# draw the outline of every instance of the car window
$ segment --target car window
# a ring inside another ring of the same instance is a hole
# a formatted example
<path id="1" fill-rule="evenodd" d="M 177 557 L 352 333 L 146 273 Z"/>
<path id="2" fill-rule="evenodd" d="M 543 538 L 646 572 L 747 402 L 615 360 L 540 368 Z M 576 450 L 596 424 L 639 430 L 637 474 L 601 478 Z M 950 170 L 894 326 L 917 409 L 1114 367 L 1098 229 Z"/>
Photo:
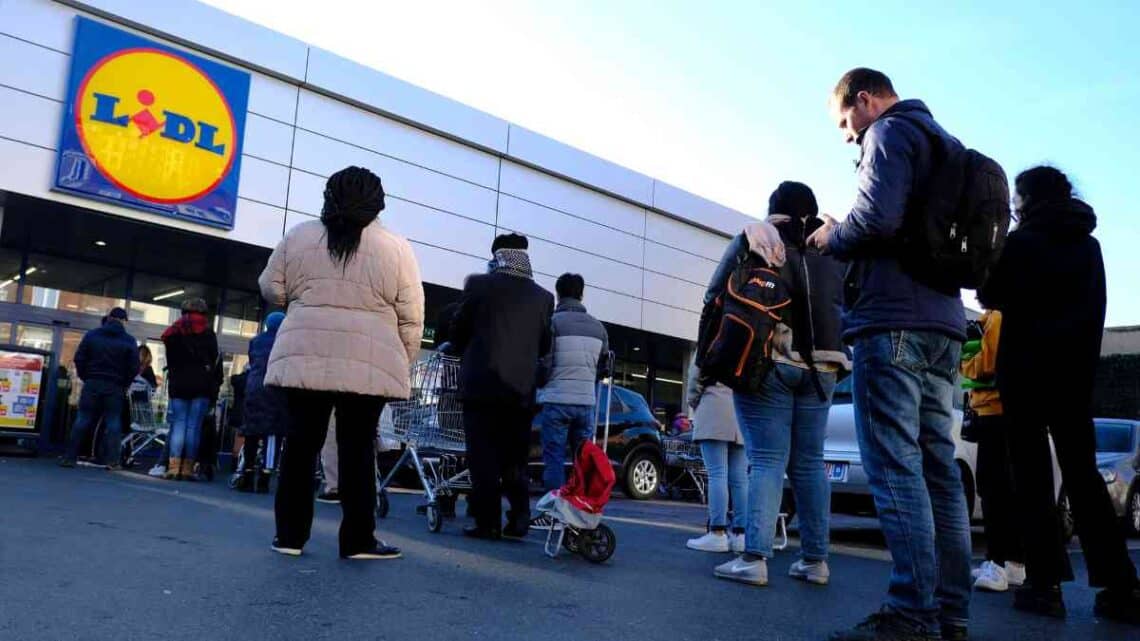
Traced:
<path id="1" fill-rule="evenodd" d="M 608 394 L 609 386 L 605 385 L 599 385 L 598 389 L 599 399 L 605 402 L 607 395 L 609 395 L 610 415 L 613 417 L 623 414 L 629 411 L 627 407 L 622 402 L 619 389 L 615 387 L 612 394 Z M 602 403 L 598 403 L 598 419 L 600 422 L 605 420 L 605 405 Z"/>
<path id="2" fill-rule="evenodd" d="M 1098 452 L 1121 453 L 1131 453 L 1133 449 L 1133 428 L 1131 424 L 1127 423 L 1103 421 L 1095 421 L 1096 439 L 1096 448 Z"/>

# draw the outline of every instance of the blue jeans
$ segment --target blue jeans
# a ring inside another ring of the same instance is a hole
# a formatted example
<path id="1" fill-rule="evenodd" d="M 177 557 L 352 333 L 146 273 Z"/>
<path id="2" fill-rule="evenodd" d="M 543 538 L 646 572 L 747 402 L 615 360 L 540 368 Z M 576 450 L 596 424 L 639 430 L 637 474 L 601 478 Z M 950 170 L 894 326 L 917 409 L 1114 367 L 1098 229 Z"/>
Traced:
<path id="1" fill-rule="evenodd" d="M 702 457 L 708 476 L 708 505 L 710 530 L 727 530 L 727 517 L 730 495 L 733 509 L 732 531 L 744 531 L 747 525 L 748 491 L 748 461 L 744 446 L 722 441 L 703 440 L 699 442 Z"/>
<path id="2" fill-rule="evenodd" d="M 783 495 L 785 471 L 789 477 L 795 497 L 800 526 L 802 556 L 808 560 L 826 560 L 828 553 L 831 488 L 824 469 L 823 451 L 828 415 L 836 379 L 835 373 L 817 372 L 825 398 L 821 400 L 811 371 L 778 362 L 757 394 L 735 394 L 734 399 L 739 422 L 748 449 L 751 466 L 749 489 L 749 518 L 746 533 L 746 552 L 768 558 L 772 557 L 776 524 Z"/>
<path id="3" fill-rule="evenodd" d="M 66 461 L 74 462 L 77 458 L 80 445 L 88 433 L 102 420 L 104 425 L 103 442 L 103 462 L 109 465 L 118 464 L 120 459 L 123 405 L 125 400 L 125 389 L 99 380 L 93 380 L 85 384 L 80 396 L 77 417 L 72 429 L 64 457 Z"/>
<path id="4" fill-rule="evenodd" d="M 885 607 L 927 628 L 937 636 L 940 622 L 966 623 L 969 614 L 971 541 L 965 496 L 955 456 L 953 399 L 962 343 L 938 333 L 918 331 L 888 331 L 858 337 L 854 346 L 853 395 L 857 433 L 863 462 L 882 527 L 894 563 Z"/>
<path id="5" fill-rule="evenodd" d="M 541 432 L 544 468 L 543 475 L 544 488 L 548 491 L 560 488 L 565 483 L 565 474 L 564 465 L 566 460 L 567 442 L 569 436 L 572 455 L 576 454 L 578 448 L 581 443 L 594 438 L 596 431 L 594 406 L 558 404 L 547 403 L 543 408 L 541 415 Z"/>
<path id="6" fill-rule="evenodd" d="M 169 441 L 169 454 L 171 458 L 195 460 L 198 454 L 201 435 L 201 427 L 209 405 L 209 398 L 196 398 L 194 399 L 171 399 L 169 406 L 171 421 Z"/>

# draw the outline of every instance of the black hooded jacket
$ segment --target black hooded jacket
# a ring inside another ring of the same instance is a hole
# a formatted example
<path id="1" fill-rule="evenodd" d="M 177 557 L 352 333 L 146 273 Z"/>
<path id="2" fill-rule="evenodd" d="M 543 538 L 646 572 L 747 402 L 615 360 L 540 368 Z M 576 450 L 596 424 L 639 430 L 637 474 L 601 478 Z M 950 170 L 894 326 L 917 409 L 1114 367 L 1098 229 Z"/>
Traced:
<path id="1" fill-rule="evenodd" d="M 1093 381 L 1100 354 L 1106 307 L 1106 278 L 1100 244 L 1090 235 L 1096 226 L 1096 216 L 1091 206 L 1072 198 L 1064 202 L 1046 202 L 1024 213 L 1018 228 L 1009 235 L 1001 256 L 989 280 L 979 293 L 979 299 L 985 307 L 1003 311 L 1003 324 L 997 359 L 997 378 L 1003 397 L 1010 393 L 1048 393 L 1051 389 L 1082 404 L 1091 404 Z"/>

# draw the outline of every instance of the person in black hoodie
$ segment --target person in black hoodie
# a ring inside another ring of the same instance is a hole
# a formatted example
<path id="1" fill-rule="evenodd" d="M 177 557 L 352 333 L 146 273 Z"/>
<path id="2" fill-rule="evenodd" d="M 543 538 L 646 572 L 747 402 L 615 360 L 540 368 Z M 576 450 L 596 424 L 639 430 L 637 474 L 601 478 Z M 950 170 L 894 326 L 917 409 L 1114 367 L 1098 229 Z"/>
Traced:
<path id="1" fill-rule="evenodd" d="M 1002 311 L 1003 323 L 996 368 L 998 385 L 1009 423 L 1016 504 L 1026 546 L 1027 584 L 1014 595 L 1016 609 L 1059 617 L 1066 616 L 1060 584 L 1073 579 L 1053 493 L 1052 467 L 1048 435 L 1052 436 L 1092 586 L 1106 588 L 1096 596 L 1095 614 L 1140 625 L 1140 599 L 1136 569 L 1129 556 L 1121 524 L 1116 520 L 1107 490 L 1096 466 L 1092 397 L 1104 326 L 1106 303 L 1105 271 L 1100 246 L 1091 234 L 1097 224 L 1093 208 L 1074 197 L 1068 178 L 1056 168 L 1042 166 L 1025 171 L 1016 178 L 1014 204 L 1020 224 L 1009 236 L 1000 259 L 978 298 L 985 307 Z"/>
<path id="2" fill-rule="evenodd" d="M 67 449 L 59 464 L 64 467 L 74 467 L 79 447 L 85 436 L 102 418 L 104 425 L 104 460 L 110 470 L 118 469 L 122 411 L 126 391 L 138 370 L 137 342 L 124 330 L 127 314 L 122 308 L 113 308 L 101 326 L 86 333 L 77 350 L 74 361 L 79 377 L 84 383 L 79 403 L 79 412 L 68 442 Z"/>
<path id="3" fill-rule="evenodd" d="M 206 313 L 209 309 L 203 299 L 189 299 L 182 304 L 182 317 L 168 328 L 162 335 L 168 367 L 171 422 L 169 442 L 169 461 L 165 478 L 196 480 L 193 470 L 200 446 L 202 423 L 207 413 L 211 395 L 218 384 L 218 351 L 217 338 L 209 323 Z"/>
<path id="4" fill-rule="evenodd" d="M 550 324 L 554 308 L 553 296 L 534 282 L 527 249 L 529 243 L 523 235 L 511 234 L 497 237 L 492 247 L 491 272 L 469 277 L 450 332 L 451 352 L 462 355 L 460 383 L 467 448 L 473 488 L 469 499 L 476 526 L 464 530 L 469 537 L 489 539 L 524 537 L 529 529 L 529 503 L 526 474 L 526 459 L 534 407 L 539 359 L 550 351 L 552 338 Z M 506 528 L 502 528 L 501 493 L 506 495 L 511 505 Z"/>

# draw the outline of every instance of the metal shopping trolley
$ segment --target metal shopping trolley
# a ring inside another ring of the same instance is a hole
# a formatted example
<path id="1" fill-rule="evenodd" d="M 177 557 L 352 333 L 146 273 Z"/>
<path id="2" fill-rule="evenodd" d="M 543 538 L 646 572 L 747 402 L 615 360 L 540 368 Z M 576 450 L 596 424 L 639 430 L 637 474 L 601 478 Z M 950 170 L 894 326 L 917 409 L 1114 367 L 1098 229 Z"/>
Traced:
<path id="1" fill-rule="evenodd" d="M 169 430 L 167 422 L 167 400 L 164 395 L 154 392 L 145 381 L 137 378 L 128 391 L 130 415 L 130 433 L 123 437 L 121 444 L 122 465 L 129 467 L 133 465 L 140 454 L 153 445 L 164 447 Z"/>
<path id="2" fill-rule="evenodd" d="M 396 440 L 405 448 L 397 463 L 378 485 L 377 516 L 385 518 L 389 510 L 388 486 L 400 469 L 409 462 L 417 472 L 427 503 L 424 509 L 430 531 L 440 532 L 444 517 L 454 517 L 457 495 L 471 489 L 470 475 L 465 462 L 466 446 L 458 384 L 460 359 L 434 352 L 427 360 L 416 363 L 411 367 L 411 395 L 408 400 L 388 403 L 381 415 L 379 429 L 381 438 Z"/>

